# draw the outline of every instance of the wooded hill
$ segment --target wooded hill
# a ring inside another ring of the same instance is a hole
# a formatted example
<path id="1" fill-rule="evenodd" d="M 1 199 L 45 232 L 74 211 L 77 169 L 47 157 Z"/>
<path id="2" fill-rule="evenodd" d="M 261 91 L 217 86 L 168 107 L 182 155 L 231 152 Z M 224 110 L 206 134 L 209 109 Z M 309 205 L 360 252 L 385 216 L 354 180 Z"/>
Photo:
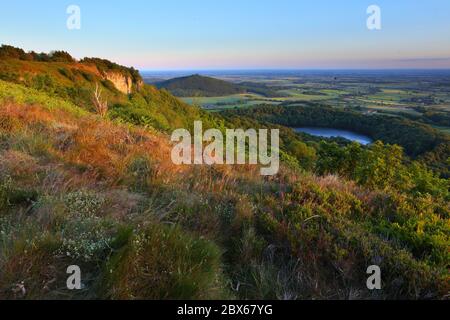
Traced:
<path id="1" fill-rule="evenodd" d="M 166 89 L 176 96 L 181 97 L 216 97 L 247 93 L 252 93 L 261 95 L 267 97 L 279 97 L 283 95 L 271 89 L 263 84 L 249 82 L 233 83 L 218 79 L 197 75 L 193 75 L 191 76 L 176 78 L 161 82 L 156 83 L 157 87 Z"/>

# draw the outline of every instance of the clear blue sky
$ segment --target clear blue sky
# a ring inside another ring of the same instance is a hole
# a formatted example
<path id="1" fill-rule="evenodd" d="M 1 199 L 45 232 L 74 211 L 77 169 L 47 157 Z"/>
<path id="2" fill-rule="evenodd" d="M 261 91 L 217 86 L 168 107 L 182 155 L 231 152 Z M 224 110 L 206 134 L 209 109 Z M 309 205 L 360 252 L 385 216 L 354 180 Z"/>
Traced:
<path id="1" fill-rule="evenodd" d="M 142 69 L 239 69 L 272 68 L 450 68 L 450 1 L 446 0 L 230 0 L 130 0 L 126 1 L 100 0 L 15 0 L 2 2 L 0 6 L 0 43 L 18 46 L 28 50 L 45 51 L 60 49 L 68 51 L 78 58 L 86 56 L 97 56 Z M 369 31 L 366 27 L 366 8 L 372 4 L 380 5 L 382 12 L 382 31 Z M 66 8 L 73 3 L 81 8 L 81 30 L 69 31 L 66 27 Z"/>

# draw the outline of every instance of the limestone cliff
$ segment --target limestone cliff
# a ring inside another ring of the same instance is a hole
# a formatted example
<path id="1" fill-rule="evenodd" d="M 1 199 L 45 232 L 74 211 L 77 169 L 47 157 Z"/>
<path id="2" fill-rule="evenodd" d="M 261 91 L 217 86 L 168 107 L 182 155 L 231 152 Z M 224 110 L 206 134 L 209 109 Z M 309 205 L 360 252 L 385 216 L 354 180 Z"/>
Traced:
<path id="1" fill-rule="evenodd" d="M 106 72 L 104 76 L 106 80 L 108 80 L 112 82 L 117 89 L 118 90 L 125 94 L 129 94 L 132 93 L 133 82 L 131 78 L 131 77 L 125 75 L 119 72 L 115 72 L 113 71 L 111 72 Z"/>

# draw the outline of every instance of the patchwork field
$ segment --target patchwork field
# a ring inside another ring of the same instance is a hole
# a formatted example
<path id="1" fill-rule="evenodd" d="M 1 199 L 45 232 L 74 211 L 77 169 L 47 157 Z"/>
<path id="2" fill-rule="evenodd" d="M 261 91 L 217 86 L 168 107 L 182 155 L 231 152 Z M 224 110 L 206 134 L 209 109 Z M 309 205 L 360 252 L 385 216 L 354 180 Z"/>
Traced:
<path id="1" fill-rule="evenodd" d="M 317 103 L 338 108 L 352 109 L 367 115 L 381 114 L 418 120 L 431 125 L 446 133 L 450 132 L 450 72 L 445 71 L 392 71 L 384 73 L 380 71 L 315 71 L 243 72 L 239 73 L 225 72 L 210 72 L 206 75 L 237 84 L 250 83 L 265 86 L 278 96 L 263 95 L 251 92 L 219 97 L 195 97 L 181 98 L 184 102 L 197 105 L 212 111 L 240 108 L 245 108 L 257 105 L 269 104 L 274 105 L 302 105 L 306 103 Z M 144 73 L 145 80 L 158 79 L 162 77 Z"/>

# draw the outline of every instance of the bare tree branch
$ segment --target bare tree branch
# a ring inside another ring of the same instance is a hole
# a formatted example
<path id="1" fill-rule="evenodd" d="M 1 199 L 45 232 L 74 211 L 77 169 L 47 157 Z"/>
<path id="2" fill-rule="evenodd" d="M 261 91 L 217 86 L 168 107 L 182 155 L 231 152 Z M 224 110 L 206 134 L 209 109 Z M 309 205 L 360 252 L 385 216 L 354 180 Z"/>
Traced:
<path id="1" fill-rule="evenodd" d="M 106 117 L 108 110 L 108 103 L 105 99 L 104 102 L 101 98 L 101 89 L 99 89 L 98 83 L 96 83 L 96 87 L 93 96 L 93 103 L 97 113 L 102 117 Z"/>

